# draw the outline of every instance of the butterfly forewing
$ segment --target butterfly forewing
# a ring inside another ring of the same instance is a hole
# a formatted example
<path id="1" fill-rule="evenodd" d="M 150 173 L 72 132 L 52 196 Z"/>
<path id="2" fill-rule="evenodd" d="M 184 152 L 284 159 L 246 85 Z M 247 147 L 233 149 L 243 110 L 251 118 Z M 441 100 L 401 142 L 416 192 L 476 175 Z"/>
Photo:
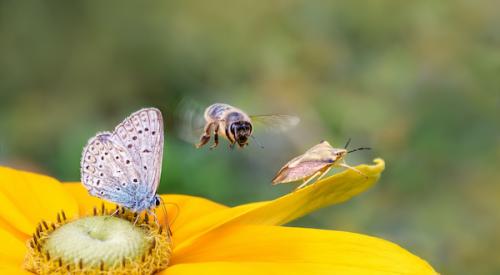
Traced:
<path id="1" fill-rule="evenodd" d="M 126 119 L 115 128 L 114 135 L 129 152 L 132 156 L 134 160 L 132 164 L 141 176 L 140 180 L 142 184 L 148 185 L 149 195 L 153 196 L 156 192 L 159 182 L 161 169 L 163 150 L 163 122 L 161 112 L 154 108 L 147 108 L 136 112 Z"/>
<path id="2" fill-rule="evenodd" d="M 161 112 L 153 108 L 146 108 L 132 114 L 116 127 L 113 133 L 101 133 L 92 138 L 84 149 L 82 157 L 82 181 L 91 194 L 123 205 L 130 208 L 136 206 L 137 202 L 146 199 L 151 199 L 156 193 L 160 177 L 163 148 L 163 125 Z"/>

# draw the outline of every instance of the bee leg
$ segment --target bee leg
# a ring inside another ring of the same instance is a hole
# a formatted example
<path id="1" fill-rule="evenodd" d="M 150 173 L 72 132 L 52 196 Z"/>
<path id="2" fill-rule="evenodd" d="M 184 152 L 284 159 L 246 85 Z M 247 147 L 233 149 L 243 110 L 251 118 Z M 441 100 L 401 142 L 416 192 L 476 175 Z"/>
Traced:
<path id="1" fill-rule="evenodd" d="M 196 146 L 196 148 L 200 148 L 204 145 L 209 141 L 211 136 L 210 135 L 210 131 L 214 122 L 206 124 L 204 131 L 201 137 L 199 142 Z"/>
<path id="2" fill-rule="evenodd" d="M 200 148 L 207 143 L 208 143 L 209 139 L 210 141 L 210 136 L 202 136 L 200 139 L 200 141 L 197 145 L 196 143 L 196 148 Z"/>
<path id="3" fill-rule="evenodd" d="M 212 149 L 218 146 L 219 142 L 218 132 L 219 128 L 219 124 L 218 123 L 215 127 L 214 132 L 214 142 L 212 146 L 209 148 Z"/>
<path id="4" fill-rule="evenodd" d="M 350 166 L 345 163 L 340 163 L 339 166 L 345 168 L 346 168 L 355 172 L 356 172 L 361 175 L 365 177 L 366 178 L 368 178 L 368 176 L 362 173 L 362 172 L 355 168 Z"/>
<path id="5" fill-rule="evenodd" d="M 308 184 L 310 182 L 316 177 L 321 174 L 321 171 L 319 171 L 317 172 L 311 176 L 306 180 L 303 180 L 305 181 L 294 190 L 295 191 L 296 191 L 302 188 Z"/>

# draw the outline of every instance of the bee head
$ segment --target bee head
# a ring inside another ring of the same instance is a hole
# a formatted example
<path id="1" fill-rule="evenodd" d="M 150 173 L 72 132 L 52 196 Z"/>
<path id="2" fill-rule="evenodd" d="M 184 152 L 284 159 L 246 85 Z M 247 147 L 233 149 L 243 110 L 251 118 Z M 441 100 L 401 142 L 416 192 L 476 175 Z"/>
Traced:
<path id="1" fill-rule="evenodd" d="M 252 126 L 250 122 L 246 121 L 239 121 L 232 123 L 230 126 L 230 132 L 233 137 L 233 139 L 240 147 L 244 147 L 247 143 L 248 138 L 251 136 L 252 132 Z"/>

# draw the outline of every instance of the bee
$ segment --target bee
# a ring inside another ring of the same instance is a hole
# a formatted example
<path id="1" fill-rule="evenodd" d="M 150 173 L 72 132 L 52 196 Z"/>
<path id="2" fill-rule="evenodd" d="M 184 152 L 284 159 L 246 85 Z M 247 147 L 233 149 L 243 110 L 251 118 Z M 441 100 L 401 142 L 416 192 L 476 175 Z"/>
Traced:
<path id="1" fill-rule="evenodd" d="M 361 150 L 368 150 L 371 148 L 365 147 L 361 147 L 348 151 L 347 148 L 350 142 L 350 138 L 344 147 L 345 148 L 334 148 L 326 141 L 322 141 L 308 150 L 302 155 L 295 157 L 282 167 L 272 181 L 273 185 L 303 180 L 303 183 L 296 188 L 296 190 L 301 189 L 318 176 L 317 180 L 322 179 L 329 171 L 332 167 L 342 167 L 356 172 L 366 177 L 361 171 L 345 163 L 345 158 L 347 154 Z"/>
<path id="2" fill-rule="evenodd" d="M 204 112 L 205 125 L 202 134 L 196 147 L 200 148 L 209 142 L 212 133 L 214 137 L 214 142 L 210 148 L 214 148 L 218 146 L 220 136 L 228 140 L 230 144 L 230 148 L 234 148 L 236 144 L 241 148 L 248 146 L 248 139 L 253 136 L 253 123 L 258 122 L 265 125 L 273 130 L 278 131 L 285 130 L 298 124 L 299 118 L 294 116 L 284 115 L 267 115 L 251 116 L 242 110 L 227 104 L 221 103 L 215 103 L 206 108 Z"/>

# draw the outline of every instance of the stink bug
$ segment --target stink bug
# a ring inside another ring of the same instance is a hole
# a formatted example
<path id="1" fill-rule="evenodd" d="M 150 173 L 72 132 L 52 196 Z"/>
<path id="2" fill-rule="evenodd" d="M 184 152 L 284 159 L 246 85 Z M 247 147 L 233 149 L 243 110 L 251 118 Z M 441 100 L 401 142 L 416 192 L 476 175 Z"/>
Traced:
<path id="1" fill-rule="evenodd" d="M 348 151 L 347 148 L 350 142 L 349 138 L 344 148 L 333 148 L 327 141 L 323 141 L 309 149 L 302 155 L 295 157 L 282 167 L 272 181 L 273 185 L 303 180 L 303 183 L 296 188 L 296 190 L 305 186 L 314 179 L 320 180 L 324 176 L 325 176 L 332 167 L 343 167 L 354 171 L 366 177 L 361 171 L 345 163 L 345 156 L 349 153 L 360 150 L 368 150 L 368 147 L 362 147 Z"/>

